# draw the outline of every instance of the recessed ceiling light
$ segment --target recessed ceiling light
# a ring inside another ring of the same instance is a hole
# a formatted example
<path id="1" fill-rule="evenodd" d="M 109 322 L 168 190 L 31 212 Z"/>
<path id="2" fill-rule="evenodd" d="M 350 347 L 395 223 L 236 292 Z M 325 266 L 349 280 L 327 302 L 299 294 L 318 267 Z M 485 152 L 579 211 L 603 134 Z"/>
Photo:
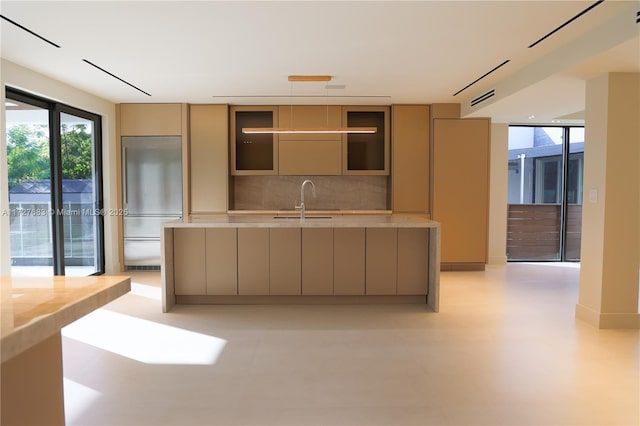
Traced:
<path id="1" fill-rule="evenodd" d="M 18 105 L 14 103 L 7 101 L 5 101 L 5 107 L 17 107 Z"/>
<path id="2" fill-rule="evenodd" d="M 530 120 L 535 118 L 535 115 L 531 115 L 528 117 Z"/>

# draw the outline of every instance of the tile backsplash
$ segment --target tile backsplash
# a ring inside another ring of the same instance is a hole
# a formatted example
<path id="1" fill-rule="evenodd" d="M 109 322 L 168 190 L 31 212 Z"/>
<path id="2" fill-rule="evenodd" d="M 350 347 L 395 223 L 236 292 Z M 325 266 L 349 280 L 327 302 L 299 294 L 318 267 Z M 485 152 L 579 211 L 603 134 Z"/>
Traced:
<path id="1" fill-rule="evenodd" d="M 305 179 L 310 179 L 314 182 L 317 196 L 313 197 L 309 185 L 305 189 L 305 207 L 310 210 L 386 210 L 390 208 L 387 176 L 234 176 L 233 181 L 233 198 L 230 203 L 230 210 L 293 210 L 295 205 L 300 203 L 300 186 Z"/>

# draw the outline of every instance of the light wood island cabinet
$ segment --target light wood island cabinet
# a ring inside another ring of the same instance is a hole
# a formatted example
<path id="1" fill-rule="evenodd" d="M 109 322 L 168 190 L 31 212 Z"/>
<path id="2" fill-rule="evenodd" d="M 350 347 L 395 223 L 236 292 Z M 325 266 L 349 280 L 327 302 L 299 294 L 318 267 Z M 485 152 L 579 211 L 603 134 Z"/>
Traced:
<path id="1" fill-rule="evenodd" d="M 163 309 L 168 312 L 175 303 L 236 304 L 295 303 L 426 303 L 437 312 L 439 273 L 439 225 L 422 215 L 406 215 L 336 216 L 331 218 L 277 219 L 272 216 L 217 216 L 190 218 L 163 224 Z M 237 268 L 237 295 L 233 292 L 235 280 L 234 268 Z"/>
<path id="2" fill-rule="evenodd" d="M 424 294 L 427 290 L 427 286 L 429 270 L 429 263 L 427 260 L 429 257 L 429 251 L 427 246 L 425 246 L 424 241 L 429 238 L 428 229 L 398 229 L 397 242 L 398 240 L 397 265 L 397 294 L 402 295 L 407 295 Z"/>
<path id="3" fill-rule="evenodd" d="M 301 294 L 301 228 L 271 228 L 269 231 L 270 242 L 269 295 L 275 295 L 288 296 Z"/>
<path id="4" fill-rule="evenodd" d="M 203 267 L 206 263 L 205 252 L 205 229 L 192 228 L 177 230 L 174 235 L 175 267 L 175 290 L 176 294 L 181 295 L 193 294 L 200 295 L 206 294 L 206 269 Z"/>
<path id="5" fill-rule="evenodd" d="M 334 230 L 327 228 L 304 228 L 302 231 L 302 257 L 301 261 L 302 269 L 302 295 L 334 295 L 334 279 L 333 275 L 334 267 Z"/>
<path id="6" fill-rule="evenodd" d="M 365 228 L 336 228 L 334 231 L 334 294 L 339 295 L 365 295 Z"/>
<path id="7" fill-rule="evenodd" d="M 207 228 L 205 236 L 206 264 L 206 294 L 213 295 L 238 295 L 238 275 L 237 230 L 233 228 Z"/>
<path id="8" fill-rule="evenodd" d="M 366 295 L 395 295 L 397 282 L 397 258 L 398 252 L 397 229 L 389 228 L 366 228 Z"/>
<path id="9" fill-rule="evenodd" d="M 238 295 L 257 295 L 266 296 L 270 294 L 269 288 L 270 280 L 270 264 L 269 253 L 270 249 L 269 234 L 269 228 L 239 228 L 237 231 L 237 241 L 238 261 L 237 265 L 238 273 Z"/>

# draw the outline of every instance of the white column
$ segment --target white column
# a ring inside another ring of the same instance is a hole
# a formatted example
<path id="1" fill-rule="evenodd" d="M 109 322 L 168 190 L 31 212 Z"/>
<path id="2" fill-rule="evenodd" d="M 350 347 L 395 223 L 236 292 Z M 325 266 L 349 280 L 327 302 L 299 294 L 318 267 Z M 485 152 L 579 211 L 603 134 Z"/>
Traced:
<path id="1" fill-rule="evenodd" d="M 640 73 L 610 73 L 588 81 L 586 87 L 585 154 L 581 265 L 579 299 L 576 308 L 576 317 L 600 328 L 640 328 L 640 318 L 638 308 L 640 241 Z"/>

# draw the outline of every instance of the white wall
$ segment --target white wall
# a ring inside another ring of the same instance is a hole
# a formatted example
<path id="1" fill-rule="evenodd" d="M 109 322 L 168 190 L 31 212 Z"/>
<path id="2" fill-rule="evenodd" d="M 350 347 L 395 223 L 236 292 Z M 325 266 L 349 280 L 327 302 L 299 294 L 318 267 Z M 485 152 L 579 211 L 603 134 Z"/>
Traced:
<path id="1" fill-rule="evenodd" d="M 116 139 L 116 119 L 115 104 L 107 100 L 95 96 L 64 83 L 2 59 L 0 66 L 0 80 L 3 101 L 0 111 L 1 118 L 0 161 L 0 213 L 8 211 L 8 178 L 7 174 L 5 116 L 4 100 L 7 86 L 53 100 L 100 115 L 102 119 L 103 192 L 105 209 L 117 208 L 117 164 Z M 116 217 L 105 216 L 104 220 L 105 234 L 105 266 L 107 274 L 120 272 L 121 266 L 119 262 L 118 249 L 119 240 L 117 230 L 118 222 Z M 0 214 L 0 275 L 10 275 L 9 216 Z"/>

